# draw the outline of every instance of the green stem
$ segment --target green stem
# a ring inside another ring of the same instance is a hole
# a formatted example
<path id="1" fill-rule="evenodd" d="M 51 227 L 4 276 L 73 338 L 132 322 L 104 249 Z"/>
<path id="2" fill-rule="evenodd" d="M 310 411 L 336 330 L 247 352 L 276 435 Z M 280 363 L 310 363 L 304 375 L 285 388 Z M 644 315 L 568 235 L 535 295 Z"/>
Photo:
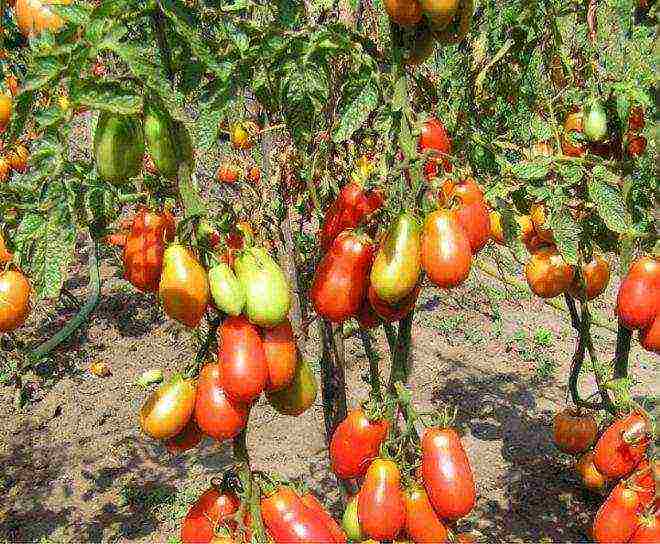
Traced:
<path id="1" fill-rule="evenodd" d="M 117 200 L 119 204 L 130 204 L 142 201 L 149 197 L 149 193 L 143 192 L 139 192 L 141 193 L 136 193 L 124 194 L 117 196 Z"/>
<path id="2" fill-rule="evenodd" d="M 151 15 L 152 22 L 157 43 L 162 57 L 163 63 L 167 77 L 171 83 L 173 83 L 174 75 L 171 53 L 166 35 L 165 20 L 163 13 L 159 5 Z"/>
<path id="3" fill-rule="evenodd" d="M 319 320 L 319 324 L 323 351 L 321 363 L 322 379 L 322 391 L 326 440 L 329 444 L 336 427 L 347 416 L 347 406 L 345 376 L 343 356 L 343 339 L 341 327 L 339 325 L 337 333 L 333 332 L 332 324 L 325 320 Z"/>
<path id="4" fill-rule="evenodd" d="M 89 283 L 90 293 L 86 302 L 75 317 L 74 317 L 58 332 L 48 340 L 32 351 L 29 356 L 33 362 L 41 359 L 47 355 L 73 334 L 80 326 L 84 324 L 99 302 L 101 282 L 98 261 L 98 241 L 92 240 L 88 262 L 89 266 L 90 279 Z"/>
<path id="5" fill-rule="evenodd" d="M 390 358 L 393 360 L 396 349 L 397 341 L 397 333 L 395 329 L 391 323 L 384 323 L 383 326 L 387 338 L 390 354 Z"/>
<path id="6" fill-rule="evenodd" d="M 618 327 L 615 359 L 614 378 L 616 379 L 628 377 L 628 370 L 629 356 L 632 334 L 632 332 L 619 321 Z"/>
<path id="7" fill-rule="evenodd" d="M 246 440 L 247 430 L 243 429 L 239 435 L 233 440 L 233 451 L 234 457 L 239 464 L 238 470 L 240 479 L 243 486 L 243 503 L 241 507 L 242 511 L 247 506 L 249 509 L 251 517 L 251 530 L 254 542 L 267 542 L 266 533 L 261 514 L 260 506 L 261 494 L 260 486 L 253 477 L 250 467 L 250 463 Z"/>
<path id="8" fill-rule="evenodd" d="M 372 397 L 377 403 L 381 403 L 383 399 L 382 395 L 379 371 L 379 358 L 371 343 L 369 332 L 364 329 L 360 328 L 359 333 L 362 342 L 369 362 L 369 373 Z"/>
<path id="9" fill-rule="evenodd" d="M 388 390 L 392 395 L 395 391 L 395 383 L 400 382 L 407 385 L 412 368 L 410 357 L 411 337 L 411 332 L 414 310 L 412 310 L 406 317 L 399 322 L 399 329 L 394 352 L 392 354 L 392 366 Z"/>

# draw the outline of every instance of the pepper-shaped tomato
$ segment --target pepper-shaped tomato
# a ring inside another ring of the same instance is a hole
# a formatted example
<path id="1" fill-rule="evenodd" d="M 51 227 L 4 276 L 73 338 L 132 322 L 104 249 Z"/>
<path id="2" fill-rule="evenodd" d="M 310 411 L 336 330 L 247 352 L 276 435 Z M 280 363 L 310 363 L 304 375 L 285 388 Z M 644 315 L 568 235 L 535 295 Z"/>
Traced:
<path id="1" fill-rule="evenodd" d="M 317 312 L 322 318 L 335 322 L 341 322 L 358 313 L 367 293 L 369 273 L 373 255 L 373 245 L 371 239 L 365 235 L 358 234 L 352 231 L 346 231 L 339 235 L 333 243 L 329 251 L 320 262 L 315 273 L 311 289 L 311 300 Z"/>
<path id="2" fill-rule="evenodd" d="M 421 284 L 419 284 L 402 300 L 395 304 L 389 304 L 379 298 L 372 286 L 369 287 L 367 297 L 369 303 L 376 315 L 384 321 L 389 323 L 401 320 L 407 316 L 413 309 L 418 298 L 421 288 Z"/>
<path id="3" fill-rule="evenodd" d="M 643 458 L 635 469 L 635 473 L 631 476 L 631 480 L 638 494 L 639 500 L 642 507 L 645 507 L 655 499 L 656 486 L 654 476 L 654 469 L 649 463 L 648 459 Z M 654 464 L 658 464 L 658 461 L 654 459 Z M 655 470 L 659 470 L 656 465 Z"/>
<path id="4" fill-rule="evenodd" d="M 329 451 L 332 470 L 339 478 L 344 479 L 356 478 L 364 476 L 370 463 L 378 456 L 380 447 L 387 435 L 389 428 L 389 424 L 387 420 L 370 421 L 365 413 L 360 407 L 349 412 L 347 416 L 337 427 L 330 442 Z"/>
<path id="5" fill-rule="evenodd" d="M 262 339 L 256 326 L 252 324 L 243 316 L 232 316 L 225 320 L 218 332 L 220 346 L 218 356 L 221 371 L 220 384 L 227 395 L 232 401 L 241 404 L 248 404 L 255 400 L 264 391 L 268 377 L 268 367 Z"/>
<path id="6" fill-rule="evenodd" d="M 402 492 L 400 486 L 400 471 L 395 462 L 387 459 L 377 458 L 369 466 L 363 483 L 358 495 L 358 516 L 360 525 L 364 535 L 375 540 L 394 540 L 404 527 L 406 511 Z"/>
<path id="7" fill-rule="evenodd" d="M 464 230 L 456 221 L 448 210 L 439 210 L 430 214 L 426 220 L 422 236 L 421 253 L 422 266 L 433 283 L 442 288 L 449 288 L 457 286 L 468 277 L 472 260 L 472 254 L 469 240 Z"/>
<path id="8" fill-rule="evenodd" d="M 347 536 L 337 522 L 328 512 L 315 496 L 312 492 L 307 492 L 301 496 L 301 500 L 308 508 L 311 511 L 320 518 L 334 537 L 334 542 L 341 543 L 347 542 Z"/>
<path id="9" fill-rule="evenodd" d="M 468 458 L 458 435 L 452 428 L 426 428 L 422 441 L 422 462 L 421 469 L 424 485 L 432 505 L 439 516 L 444 519 L 456 520 L 468 514 L 475 505 L 476 493 L 472 470 Z"/>
<path id="10" fill-rule="evenodd" d="M 186 427 L 193 413 L 196 394 L 195 384 L 193 380 L 187 379 L 180 375 L 175 375 L 168 382 L 163 384 L 149 396 L 141 408 L 139 417 L 142 429 L 151 437 L 157 439 L 169 439 L 177 435 Z"/>
<path id="11" fill-rule="evenodd" d="M 405 532 L 416 544 L 435 544 L 447 542 L 448 533 L 446 528 L 433 509 L 426 492 L 423 487 L 416 484 L 412 487 L 404 491 L 404 498 L 406 510 Z"/>
<path id="12" fill-rule="evenodd" d="M 638 522 L 636 513 L 639 503 L 637 492 L 626 486 L 625 482 L 620 482 L 611 492 L 596 514 L 593 525 L 593 536 L 595 541 L 601 544 L 615 544 L 628 542 L 636 531 Z"/>
<path id="13" fill-rule="evenodd" d="M 123 255 L 124 277 L 138 289 L 145 292 L 154 292 L 158 291 L 163 265 L 163 257 L 166 243 L 173 241 L 175 233 L 174 217 L 168 212 L 156 213 L 150 211 L 145 207 L 141 207 L 133 221 L 130 232 L 126 238 Z"/>
<path id="14" fill-rule="evenodd" d="M 598 470 L 607 478 L 620 478 L 630 474 L 640 461 L 645 453 L 648 445 L 648 434 L 647 422 L 641 414 L 633 413 L 627 416 L 617 420 L 601 435 L 594 449 L 594 462 Z"/>
<path id="15" fill-rule="evenodd" d="M 322 519 L 312 510 L 307 507 L 296 493 L 289 487 L 281 486 L 272 494 L 263 498 L 261 502 L 261 511 L 263 520 L 269 534 L 277 544 L 289 544 L 329 543 L 336 542 L 331 531 L 327 527 Z"/>
<path id="16" fill-rule="evenodd" d="M 628 542 L 636 544 L 657 544 L 660 540 L 660 515 L 656 514 L 653 516 L 640 516 L 638 519 L 638 526 L 632 537 Z"/>
<path id="17" fill-rule="evenodd" d="M 215 534 L 215 528 L 229 518 L 239 510 L 240 500 L 232 493 L 226 493 L 212 485 L 208 490 L 204 492 L 190 508 L 181 526 L 181 541 L 185 544 L 207 544 L 212 542 Z"/>
<path id="18" fill-rule="evenodd" d="M 249 408 L 242 405 L 231 402 L 227 397 L 220 385 L 220 364 L 212 363 L 204 366 L 199 375 L 194 408 L 194 418 L 201 430 L 213 438 L 220 441 L 235 438 L 246 426 L 249 412 Z"/>
<path id="19" fill-rule="evenodd" d="M 263 332 L 263 344 L 268 372 L 266 387 L 266 391 L 275 391 L 280 390 L 290 385 L 293 380 L 297 364 L 297 348 L 291 324 L 288 317 L 283 323 L 271 329 L 265 329 Z"/>
<path id="20" fill-rule="evenodd" d="M 642 257 L 631 266 L 628 273 L 619 288 L 616 311 L 623 324 L 628 328 L 634 330 L 649 327 L 660 312 L 660 261 L 652 257 Z"/>

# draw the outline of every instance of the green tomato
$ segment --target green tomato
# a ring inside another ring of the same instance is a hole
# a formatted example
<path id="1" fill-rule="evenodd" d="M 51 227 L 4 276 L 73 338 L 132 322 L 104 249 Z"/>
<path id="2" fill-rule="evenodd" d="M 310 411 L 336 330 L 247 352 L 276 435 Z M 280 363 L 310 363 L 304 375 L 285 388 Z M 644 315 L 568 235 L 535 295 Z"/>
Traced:
<path id="1" fill-rule="evenodd" d="M 364 537 L 360 525 L 358 515 L 358 496 L 354 495 L 348 502 L 342 518 L 342 527 L 347 537 L 350 541 L 357 542 L 364 540 Z"/>
<path id="2" fill-rule="evenodd" d="M 144 140 L 142 124 L 138 117 L 125 115 L 119 115 L 102 112 L 99 118 L 94 137 L 94 154 L 98 172 L 100 178 L 116 185 L 125 184 L 129 179 L 138 175 L 141 170 L 144 152 Z"/>
<path id="3" fill-rule="evenodd" d="M 243 287 L 230 267 L 225 263 L 220 263 L 209 269 L 209 282 L 211 294 L 215 305 L 222 311 L 229 315 L 234 316 L 240 315 L 245 304 L 246 297 Z"/>
<path id="4" fill-rule="evenodd" d="M 315 400 L 317 393 L 317 383 L 311 367 L 308 362 L 304 361 L 298 352 L 298 362 L 292 383 L 284 389 L 273 392 L 267 392 L 266 395 L 268 400 L 275 410 L 284 415 L 297 416 L 301 414 L 311 407 Z"/>
<path id="5" fill-rule="evenodd" d="M 598 99 L 593 99 L 584 107 L 583 127 L 583 131 L 588 140 L 592 142 L 598 142 L 604 140 L 607 134 L 607 117 L 605 109 Z"/>

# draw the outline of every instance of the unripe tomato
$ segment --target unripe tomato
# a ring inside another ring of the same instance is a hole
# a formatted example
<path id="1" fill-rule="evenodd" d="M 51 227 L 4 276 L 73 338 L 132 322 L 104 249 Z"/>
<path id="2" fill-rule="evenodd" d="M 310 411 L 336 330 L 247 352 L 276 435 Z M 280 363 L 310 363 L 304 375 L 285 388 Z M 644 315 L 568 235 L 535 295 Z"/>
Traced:
<path id="1" fill-rule="evenodd" d="M 594 449 L 594 462 L 597 469 L 606 477 L 612 479 L 624 477 L 631 473 L 643 457 L 648 447 L 648 432 L 647 423 L 643 416 L 638 413 L 633 413 L 615 421 L 600 437 Z"/>
<path id="2" fill-rule="evenodd" d="M 402 26 L 413 26 L 419 23 L 422 18 L 422 14 L 421 7 L 418 0 L 384 0 L 384 6 L 391 20 Z"/>
<path id="3" fill-rule="evenodd" d="M 660 316 L 656 316 L 651 325 L 644 329 L 640 330 L 639 337 L 640 343 L 645 350 L 656 353 L 660 353 Z"/>
<path id="4" fill-rule="evenodd" d="M 652 257 L 641 257 L 631 266 L 620 286 L 617 298 L 616 313 L 627 328 L 634 330 L 649 327 L 660 312 L 660 261 Z"/>
<path id="5" fill-rule="evenodd" d="M 439 287 L 448 288 L 457 286 L 467 278 L 471 267 L 472 257 L 470 242 L 465 231 L 456 221 L 449 210 L 437 210 L 427 217 L 422 234 L 421 255 L 422 266 L 428 275 L 430 280 Z"/>
<path id="6" fill-rule="evenodd" d="M 365 540 L 361 529 L 358 516 L 358 495 L 355 495 L 349 499 L 342 518 L 342 527 L 346 535 L 350 541 L 357 542 Z"/>
<path id="7" fill-rule="evenodd" d="M 175 375 L 170 381 L 160 386 L 147 400 L 142 407 L 140 413 L 140 423 L 143 431 L 153 438 L 162 440 L 172 438 L 182 431 L 189 421 L 193 413 L 196 391 L 195 383 L 191 380 L 185 379 L 180 375 Z"/>
<path id="8" fill-rule="evenodd" d="M 610 272 L 608 263 L 601 255 L 594 255 L 591 261 L 582 266 L 582 278 L 585 286 L 584 291 L 581 287 L 581 283 L 577 275 L 574 278 L 569 289 L 569 293 L 574 297 L 580 299 L 592 300 L 604 292 L 609 282 Z"/>
<path id="9" fill-rule="evenodd" d="M 335 543 L 343 543 L 347 542 L 347 537 L 343 530 L 322 504 L 318 500 L 313 493 L 308 492 L 301 496 L 301 500 L 310 511 L 319 517 L 333 537 Z"/>
<path id="10" fill-rule="evenodd" d="M 13 107 L 12 97 L 4 93 L 0 93 L 0 131 L 1 133 L 9 122 L 11 118 Z"/>
<path id="11" fill-rule="evenodd" d="M 249 407 L 233 403 L 226 396 L 220 385 L 220 377 L 221 373 L 219 364 L 212 363 L 204 366 L 199 375 L 194 410 L 194 418 L 201 430 L 206 434 L 219 441 L 230 439 L 238 435 L 246 427 L 249 411 Z"/>
<path id="12" fill-rule="evenodd" d="M 628 542 L 633 535 L 637 528 L 637 516 L 636 511 L 639 505 L 639 500 L 636 491 L 628 488 L 623 481 L 614 488 L 595 516 L 592 530 L 595 541 L 602 544 L 609 543 L 619 543 Z"/>
<path id="13" fill-rule="evenodd" d="M 316 398 L 318 388 L 313 370 L 308 362 L 304 360 L 299 351 L 297 354 L 297 364 L 293 379 L 290 384 L 278 391 L 267 391 L 266 394 L 268 401 L 275 410 L 282 414 L 292 416 L 297 416 L 303 413 L 312 406 Z"/>
<path id="14" fill-rule="evenodd" d="M 525 267 L 525 272 L 528 284 L 531 290 L 538 296 L 542 298 L 552 298 L 566 292 L 572 281 L 574 273 L 573 268 L 566 264 L 562 257 L 554 247 L 544 247 L 534 252 Z"/>
<path id="15" fill-rule="evenodd" d="M 377 458 L 369 466 L 363 483 L 358 495 L 358 515 L 362 532 L 368 537 L 377 540 L 394 540 L 404 527 L 406 511 L 400 484 L 400 471 L 395 462 L 387 459 Z"/>
<path id="16" fill-rule="evenodd" d="M 220 167 L 217 175 L 218 181 L 228 184 L 233 184 L 238 180 L 239 176 L 239 170 L 234 166 L 227 163 L 223 163 Z"/>
<path id="17" fill-rule="evenodd" d="M 583 136 L 583 116 L 582 112 L 568 114 L 564 123 L 564 133 L 561 140 L 562 150 L 564 154 L 568 156 L 579 157 L 583 156 L 585 152 L 585 146 L 580 140 L 582 134 Z"/>
<path id="18" fill-rule="evenodd" d="M 227 493 L 212 485 L 208 490 L 204 492 L 190 508 L 181 526 L 181 541 L 185 544 L 207 544 L 212 542 L 215 535 L 215 528 L 227 520 L 237 512 L 240 506 L 240 500 L 232 493 Z"/>
<path id="19" fill-rule="evenodd" d="M 0 157 L 0 183 L 4 183 L 8 180 L 10 172 L 10 165 L 8 161 L 5 157 Z"/>
<path id="20" fill-rule="evenodd" d="M 176 435 L 165 442 L 166 449 L 171 453 L 175 455 L 189 450 L 197 446 L 201 442 L 204 435 L 194 419 L 195 418 L 191 418 L 185 427 Z"/>
<path id="21" fill-rule="evenodd" d="M 576 470 L 585 488 L 597 492 L 604 490 L 607 484 L 607 479 L 599 472 L 594 463 L 594 453 L 590 451 L 582 456 L 576 465 Z"/>
<path id="22" fill-rule="evenodd" d="M 554 237 L 551 229 L 547 225 L 547 211 L 545 205 L 542 203 L 535 203 L 530 210 L 530 217 L 536 233 L 540 238 L 549 243 L 554 243 Z"/>
<path id="23" fill-rule="evenodd" d="M 30 311 L 30 284 L 26 276 L 18 270 L 6 270 L 0 273 L 0 333 L 5 333 L 14 331 L 24 323 Z"/>
<path id="24" fill-rule="evenodd" d="M 464 230 L 468 238 L 472 254 L 475 255 L 483 248 L 490 239 L 491 235 L 491 224 L 488 209 L 483 201 L 476 201 L 469 204 L 461 204 L 451 210 L 455 220 Z"/>
<path id="25" fill-rule="evenodd" d="M 407 536 L 411 538 L 416 544 L 435 544 L 447 542 L 448 531 L 433 509 L 426 492 L 423 487 L 414 483 L 414 486 L 404 491 L 403 495 L 406 508 L 405 531 Z"/>
<path id="26" fill-rule="evenodd" d="M 427 428 L 422 439 L 422 461 L 421 470 L 425 488 L 436 513 L 443 519 L 456 520 L 468 514 L 474 508 L 476 497 L 476 491 L 472 471 L 469 460 L 458 435 L 452 428 Z"/>
<path id="27" fill-rule="evenodd" d="M 378 456 L 380 447 L 386 437 L 389 430 L 389 424 L 387 420 L 370 421 L 361 407 L 350 411 L 346 418 L 338 425 L 332 437 L 329 447 L 329 453 L 332 471 L 341 479 L 358 478 L 364 476 L 371 462 Z"/>
<path id="28" fill-rule="evenodd" d="M 585 105 L 583 119 L 583 130 L 586 137 L 592 142 L 599 142 L 606 138 L 607 132 L 607 116 L 604 108 L 601 102 L 597 99 L 593 99 Z"/>
<path id="29" fill-rule="evenodd" d="M 660 515 L 656 513 L 653 517 L 652 515 L 646 516 L 638 516 L 638 526 L 632 537 L 628 542 L 635 544 L 657 544 L 660 540 Z"/>
<path id="30" fill-rule="evenodd" d="M 283 389 L 292 382 L 295 372 L 297 364 L 297 348 L 291 324 L 288 317 L 283 323 L 271 329 L 264 329 L 262 333 L 263 335 L 263 345 L 268 372 L 266 386 L 266 391 L 275 391 Z"/>
<path id="31" fill-rule="evenodd" d="M 256 326 L 252 324 L 243 316 L 230 316 L 223 323 L 218 332 L 219 347 L 218 358 L 221 370 L 220 384 L 231 401 L 240 404 L 249 404 L 261 395 L 266 385 L 268 377 L 268 368 L 263 343 Z"/>
<path id="32" fill-rule="evenodd" d="M 553 426 L 553 431 L 554 441 L 557 446 L 562 452 L 574 455 L 586 451 L 596 440 L 598 429 L 597 424 L 593 416 L 586 414 L 582 415 L 580 412 L 570 408 L 566 408 L 555 416 Z"/>

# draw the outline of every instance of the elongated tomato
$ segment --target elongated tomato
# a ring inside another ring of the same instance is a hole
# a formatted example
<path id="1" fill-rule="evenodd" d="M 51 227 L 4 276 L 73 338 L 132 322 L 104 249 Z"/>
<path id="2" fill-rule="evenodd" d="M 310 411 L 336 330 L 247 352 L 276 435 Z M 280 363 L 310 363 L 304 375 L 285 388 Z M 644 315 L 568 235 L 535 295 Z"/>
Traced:
<path id="1" fill-rule="evenodd" d="M 405 521 L 405 506 L 400 486 L 400 470 L 394 461 L 378 458 L 371 463 L 368 469 L 363 483 L 358 495 L 358 517 L 363 534 L 376 540 L 394 540 L 403 528 Z"/>
<path id="2" fill-rule="evenodd" d="M 474 508 L 476 497 L 476 491 L 471 467 L 468 458 L 458 435 L 452 428 L 427 428 L 422 440 L 422 474 L 425 487 L 432 505 L 439 516 L 444 519 L 456 520 L 468 514 Z"/>
<path id="3" fill-rule="evenodd" d="M 638 519 L 638 527 L 632 537 L 628 542 L 636 544 L 658 544 L 660 541 L 660 517 L 657 513 L 655 516 L 643 516 Z"/>
<path id="4" fill-rule="evenodd" d="M 447 542 L 448 533 L 446 528 L 433 509 L 426 492 L 423 487 L 415 484 L 412 488 L 404 491 L 404 499 L 406 507 L 406 517 L 405 526 L 406 534 L 417 544 L 435 544 Z"/>
<path id="5" fill-rule="evenodd" d="M 283 323 L 271 329 L 263 329 L 263 344 L 268 372 L 266 387 L 266 391 L 275 391 L 280 390 L 290 385 L 293 380 L 297 364 L 297 349 L 291 324 L 287 317 Z"/>
<path id="6" fill-rule="evenodd" d="M 595 516 L 593 526 L 593 537 L 599 544 L 615 544 L 628 542 L 635 532 L 638 524 L 636 512 L 639 502 L 636 492 L 628 487 L 622 482 L 614 488 Z"/>
<path id="7" fill-rule="evenodd" d="M 212 485 L 208 490 L 204 492 L 190 508 L 181 526 L 181 539 L 184 544 L 208 544 L 214 539 L 214 527 L 238 511 L 240 504 L 238 499 L 233 493 L 225 493 Z"/>
<path id="8" fill-rule="evenodd" d="M 624 325 L 630 329 L 642 329 L 651 325 L 653 321 L 660 313 L 660 261 L 651 257 L 642 257 L 631 266 L 628 273 L 620 285 L 617 300 L 616 312 Z"/>
<path id="9" fill-rule="evenodd" d="M 625 417 L 617 420 L 601 435 L 594 449 L 594 463 L 597 469 L 606 477 L 611 479 L 624 477 L 632 472 L 642 458 L 648 446 L 647 423 L 642 415 L 638 413 L 633 413 Z"/>
<path id="10" fill-rule="evenodd" d="M 220 343 L 218 358 L 221 370 L 220 385 L 231 400 L 241 404 L 249 404 L 259 396 L 265 388 L 268 376 L 268 368 L 263 343 L 256 326 L 252 324 L 243 316 L 233 316 L 226 319 L 218 332 Z"/>
<path id="11" fill-rule="evenodd" d="M 464 229 L 469 241 L 472 254 L 475 255 L 484 247 L 491 237 L 491 223 L 488 209 L 483 201 L 479 200 L 473 202 L 460 204 L 452 210 L 453 215 L 457 223 Z"/>
<path id="12" fill-rule="evenodd" d="M 171 454 L 177 454 L 192 449 L 200 443 L 204 435 L 194 419 L 195 418 L 191 418 L 183 430 L 176 435 L 165 442 L 165 446 Z"/>
<path id="13" fill-rule="evenodd" d="M 421 282 L 400 302 L 393 304 L 389 304 L 379 298 L 372 286 L 369 286 L 367 297 L 371 307 L 378 317 L 388 323 L 401 320 L 407 316 L 413 309 L 418 298 L 421 288 Z"/>
<path id="14" fill-rule="evenodd" d="M 311 492 L 308 492 L 301 496 L 301 500 L 308 508 L 312 512 L 320 518 L 334 537 L 334 541 L 338 543 L 344 543 L 348 541 L 345 533 L 333 517 L 329 514 L 327 510 Z"/>

